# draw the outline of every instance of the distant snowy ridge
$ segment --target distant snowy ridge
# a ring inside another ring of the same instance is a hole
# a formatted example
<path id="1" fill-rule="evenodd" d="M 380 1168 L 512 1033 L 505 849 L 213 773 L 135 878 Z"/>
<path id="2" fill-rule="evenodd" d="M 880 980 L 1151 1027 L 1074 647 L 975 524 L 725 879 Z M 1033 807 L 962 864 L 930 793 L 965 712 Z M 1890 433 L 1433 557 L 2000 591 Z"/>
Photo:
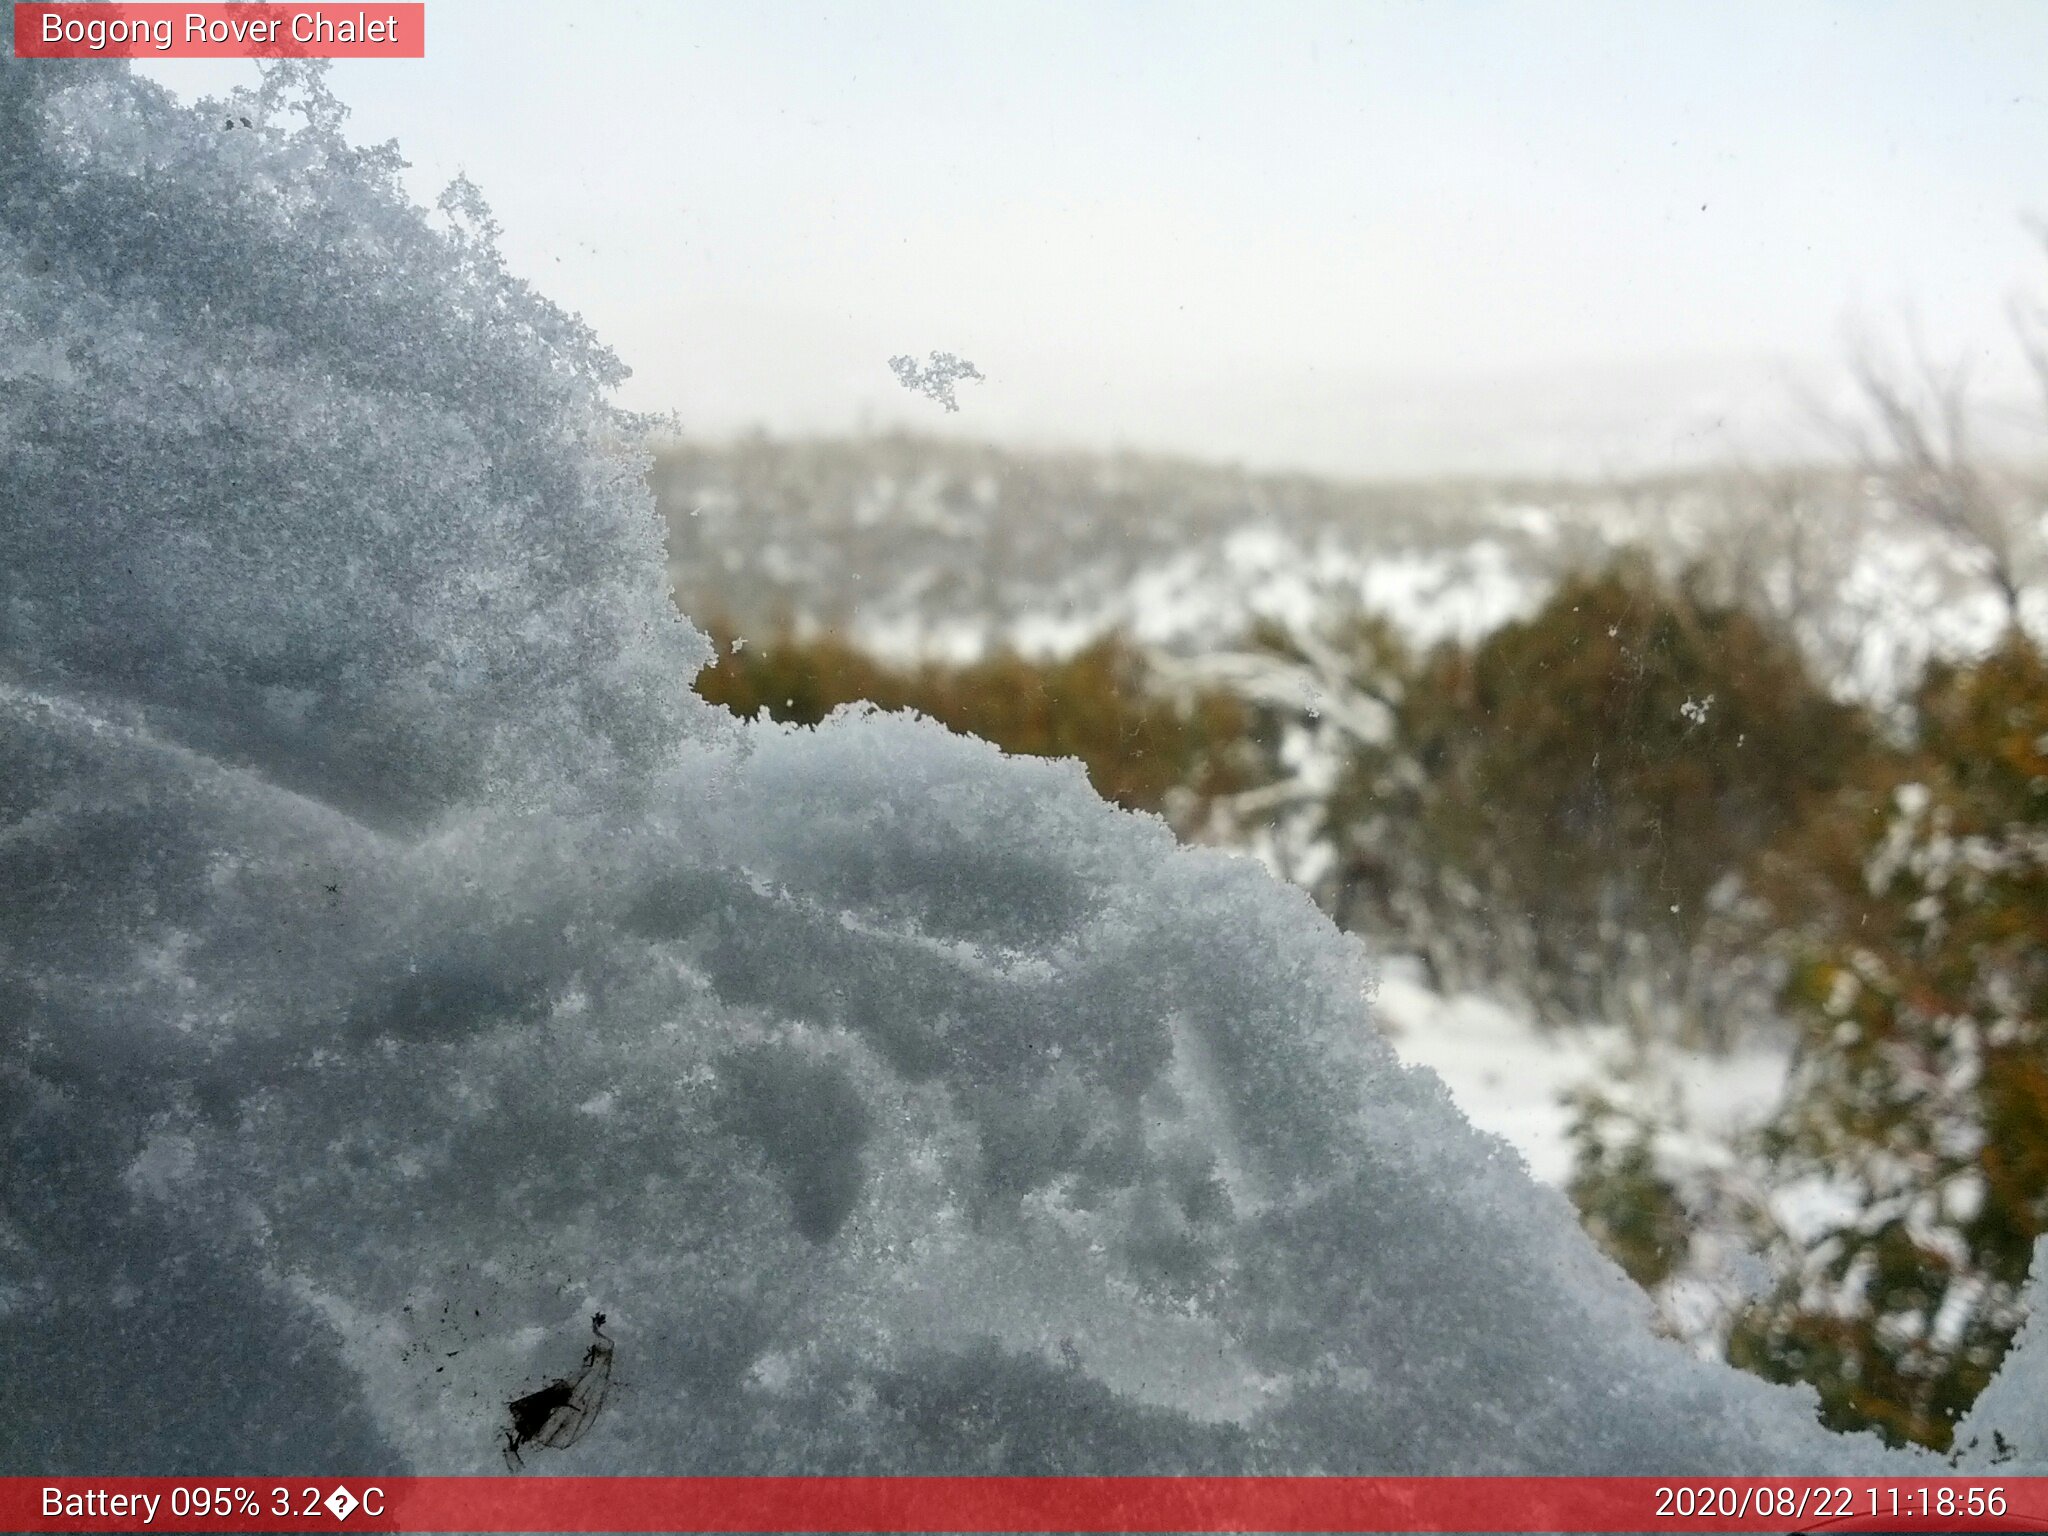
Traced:
<path id="1" fill-rule="evenodd" d="M 233 108 L 256 126 L 229 134 L 112 65 L 23 65 L 0 53 L 0 878 L 0 1104 L 0 1378 L 76 1384 L 0 1419 L 0 1471 L 495 1471 L 505 1402 L 566 1367 L 599 1309 L 617 1346 L 618 1403 L 549 1469 L 583 1472 L 1920 1472 L 1940 1464 L 1816 1427 L 1811 1393 L 1770 1387 L 1652 1337 L 1646 1302 L 1499 1142 L 1471 1131 L 1432 1075 L 1402 1069 L 1367 1015 L 1373 979 L 1359 947 L 1251 862 L 1178 848 L 1163 824 L 1104 806 L 1073 764 L 1016 761 L 918 720 L 847 711 L 815 731 L 735 722 L 686 691 L 709 647 L 667 604 L 654 515 L 605 395 L 619 368 L 577 325 L 503 274 L 480 202 L 459 188 L 435 220 L 405 205 L 388 152 L 351 150 L 318 74 L 284 66 Z M 2011 1365 L 2009 1436 L 2048 1471 L 2036 1346 Z"/>
<path id="2" fill-rule="evenodd" d="M 1263 621 L 1300 632 L 1362 611 L 1384 617 L 1411 646 L 1474 641 L 1538 608 L 1565 575 L 1595 570 L 1625 551 L 1645 552 L 1670 574 L 1694 565 L 1795 633 L 1818 672 L 1845 695 L 1882 702 L 1896 697 L 1930 657 L 1980 656 L 2002 629 L 2003 607 L 1970 555 L 1894 509 L 1847 471 L 1787 473 L 1762 485 L 1730 472 L 1613 485 L 1459 482 L 1361 485 L 1143 457 L 1041 453 L 896 436 L 863 441 L 745 440 L 728 445 L 670 444 L 658 454 L 651 480 L 669 525 L 673 576 L 686 608 L 752 629 L 833 628 L 883 657 L 967 660 L 1003 645 L 1037 656 L 1071 653 L 1113 630 L 1172 653 L 1195 656 Z M 2028 591 L 2029 612 L 2048 624 L 2048 589 Z"/>

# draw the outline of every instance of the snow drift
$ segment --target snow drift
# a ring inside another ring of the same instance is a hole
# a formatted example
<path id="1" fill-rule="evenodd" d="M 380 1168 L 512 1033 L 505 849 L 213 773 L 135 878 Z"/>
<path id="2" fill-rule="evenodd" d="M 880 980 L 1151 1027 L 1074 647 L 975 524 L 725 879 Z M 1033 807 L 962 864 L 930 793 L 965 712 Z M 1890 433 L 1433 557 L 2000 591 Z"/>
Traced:
<path id="1" fill-rule="evenodd" d="M 572 1364 L 600 1308 L 618 1345 L 613 1405 L 573 1452 L 533 1451 L 538 1471 L 1918 1471 L 1927 1463 L 1817 1429 L 1810 1394 L 1767 1387 L 1652 1337 L 1646 1303 L 1499 1143 L 1466 1127 L 1433 1076 L 1403 1070 L 1369 1022 L 1367 964 L 1299 892 L 1098 802 L 1075 765 L 1013 760 L 921 721 L 850 712 L 813 731 L 734 721 L 688 692 L 710 649 L 672 609 L 631 421 L 605 403 L 620 367 L 582 328 L 502 271 L 482 204 L 460 187 L 431 215 L 407 203 L 392 150 L 351 148 L 317 74 L 285 68 L 229 112 L 182 108 L 114 65 L 0 64 L 0 1076 L 0 1379 L 51 1385 L 0 1421 L 0 1472 L 495 1471 L 505 1402 Z M 2048 1461 L 2039 1412 L 2021 1404 L 2010 1432 Z"/>

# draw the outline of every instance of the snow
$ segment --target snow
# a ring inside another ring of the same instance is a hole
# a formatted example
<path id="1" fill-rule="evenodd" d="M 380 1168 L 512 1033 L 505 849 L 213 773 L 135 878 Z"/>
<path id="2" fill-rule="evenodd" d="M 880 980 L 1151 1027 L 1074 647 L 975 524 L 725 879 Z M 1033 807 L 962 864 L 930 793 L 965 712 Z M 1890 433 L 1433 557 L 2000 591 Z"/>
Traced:
<path id="1" fill-rule="evenodd" d="M 1311 631 L 1330 613 L 1360 610 L 1384 616 L 1410 641 L 1424 647 L 1446 639 L 1474 640 L 1540 606 L 1550 582 L 1517 565 L 1504 545 L 1489 538 L 1452 550 L 1371 551 L 1346 546 L 1328 537 L 1307 544 L 1272 527 L 1245 526 L 1228 533 L 1214 550 L 1191 549 L 1160 559 L 1138 572 L 1114 598 L 1068 631 L 1077 642 L 1109 628 L 1122 628 L 1148 644 L 1183 651 L 1213 638 L 1241 633 L 1256 619 L 1277 622 L 1292 633 Z"/>
<path id="2" fill-rule="evenodd" d="M 1640 1042 L 1623 1025 L 1592 1022 L 1572 1027 L 1543 1027 L 1530 1015 L 1484 994 L 1440 994 L 1425 984 L 1418 965 L 1398 957 L 1385 962 L 1375 1014 L 1404 1064 L 1427 1068 L 1443 1079 L 1458 1107 L 1476 1128 L 1506 1140 L 1540 1183 L 1562 1188 L 1572 1172 L 1571 1126 L 1576 1095 L 1592 1089 L 1619 1107 L 1649 1111 L 1658 1125 L 1660 1166 L 1676 1170 L 1722 1164 L 1739 1136 L 1763 1123 L 1778 1101 L 1788 1066 L 1783 1050 L 1757 1041 L 1727 1052 L 1692 1051 L 1664 1041 Z"/>
<path id="3" fill-rule="evenodd" d="M 1817 1428 L 1812 1394 L 1764 1385 L 1654 1337 L 1647 1302 L 1583 1237 L 1565 1200 L 1466 1123 L 1433 1073 L 1405 1068 L 1370 1018 L 1374 972 L 1357 945 L 1251 861 L 1180 848 L 1163 823 L 1102 804 L 1076 764 L 1016 760 L 916 719 L 843 711 L 815 730 L 734 721 L 687 690 L 710 647 L 667 603 L 658 525 L 628 445 L 642 428 L 604 403 L 621 368 L 580 326 L 502 272 L 480 200 L 458 187 L 435 219 L 405 202 L 392 153 L 351 150 L 315 74 L 277 68 L 234 135 L 114 66 L 24 66 L 0 50 L 0 880 L 0 1196 L 0 1378 L 69 1384 L 7 1420 L 0 1471 L 498 1471 L 506 1402 L 563 1370 L 604 1311 L 623 1396 L 572 1450 L 527 1449 L 537 1472 L 1608 1472 L 1924 1470 L 1929 1461 Z M 2048 1424 L 2013 1415 L 2025 1456 L 2048 1465 Z"/>
<path id="4" fill-rule="evenodd" d="M 1526 567 L 1518 568 L 1502 543 L 1483 538 L 1462 550 L 1381 560 L 1366 568 L 1362 583 L 1362 604 L 1367 610 L 1387 616 L 1401 632 L 1422 647 L 1448 638 L 1473 643 L 1506 623 L 1532 614 L 1548 593 L 1549 582 L 1532 580 Z"/>
<path id="5" fill-rule="evenodd" d="M 1957 1427 L 1956 1444 L 1966 1449 L 1960 1464 L 1967 1470 L 1980 1472 L 1997 1466 L 2002 1474 L 2037 1464 L 2042 1444 L 2048 1443 L 2048 1350 L 2041 1337 L 2048 1328 L 2048 1237 L 2036 1241 L 2028 1285 L 2021 1302 L 2027 1317 L 2001 1371 L 1986 1388 L 1971 1411 Z"/>

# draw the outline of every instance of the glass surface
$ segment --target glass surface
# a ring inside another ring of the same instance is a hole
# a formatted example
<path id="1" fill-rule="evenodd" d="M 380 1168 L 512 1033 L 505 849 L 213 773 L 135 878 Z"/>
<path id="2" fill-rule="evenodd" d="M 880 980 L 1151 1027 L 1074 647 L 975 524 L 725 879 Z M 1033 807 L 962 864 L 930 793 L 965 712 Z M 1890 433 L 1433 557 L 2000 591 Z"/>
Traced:
<path id="1" fill-rule="evenodd" d="M 0 1440 L 0 1473 L 168 1471 L 1689 1473 L 2048 1472 L 2047 1358 L 1995 1379 L 2029 1313 L 2048 1201 L 2048 8 L 2007 5 L 800 5 L 430 0 L 423 60 L 5 62 L 0 203 L 0 1122 L 0 1376 L 72 1383 Z"/>

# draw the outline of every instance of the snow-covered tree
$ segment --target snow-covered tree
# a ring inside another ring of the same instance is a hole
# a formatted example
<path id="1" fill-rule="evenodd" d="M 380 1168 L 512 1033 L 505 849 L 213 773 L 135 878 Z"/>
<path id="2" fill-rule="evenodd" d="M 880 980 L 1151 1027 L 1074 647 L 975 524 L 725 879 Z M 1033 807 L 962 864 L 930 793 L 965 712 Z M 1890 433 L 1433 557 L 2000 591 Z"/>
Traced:
<path id="1" fill-rule="evenodd" d="M 1369 931 L 1393 932 L 1429 957 L 1448 984 L 1503 983 L 1553 1014 L 1628 1020 L 1645 1029 L 1728 1038 L 1767 989 L 1742 926 L 1744 879 L 1752 859 L 1837 783 L 1865 741 L 1858 713 L 1827 698 L 1789 639 L 1743 609 L 1659 576 L 1642 560 L 1565 580 L 1540 610 L 1467 648 L 1443 646 L 1389 688 L 1389 728 L 1354 754 L 1330 797 L 1340 910 Z"/>
<path id="2" fill-rule="evenodd" d="M 1743 1320 L 1732 1341 L 1732 1358 L 1774 1377 L 1820 1383 L 1829 1421 L 1941 1446 L 1997 1366 L 2022 1316 L 2019 1297 L 2035 1242 L 2048 1227 L 2048 662 L 2015 630 L 2000 650 L 1976 665 L 1935 667 L 1917 697 L 1918 750 L 1880 765 L 1788 849 L 1776 882 L 1781 905 L 1811 943 L 1793 990 L 1804 1032 L 1785 1108 L 1764 1143 L 1773 1185 L 1808 1191 L 1774 1235 L 1784 1286 Z"/>

